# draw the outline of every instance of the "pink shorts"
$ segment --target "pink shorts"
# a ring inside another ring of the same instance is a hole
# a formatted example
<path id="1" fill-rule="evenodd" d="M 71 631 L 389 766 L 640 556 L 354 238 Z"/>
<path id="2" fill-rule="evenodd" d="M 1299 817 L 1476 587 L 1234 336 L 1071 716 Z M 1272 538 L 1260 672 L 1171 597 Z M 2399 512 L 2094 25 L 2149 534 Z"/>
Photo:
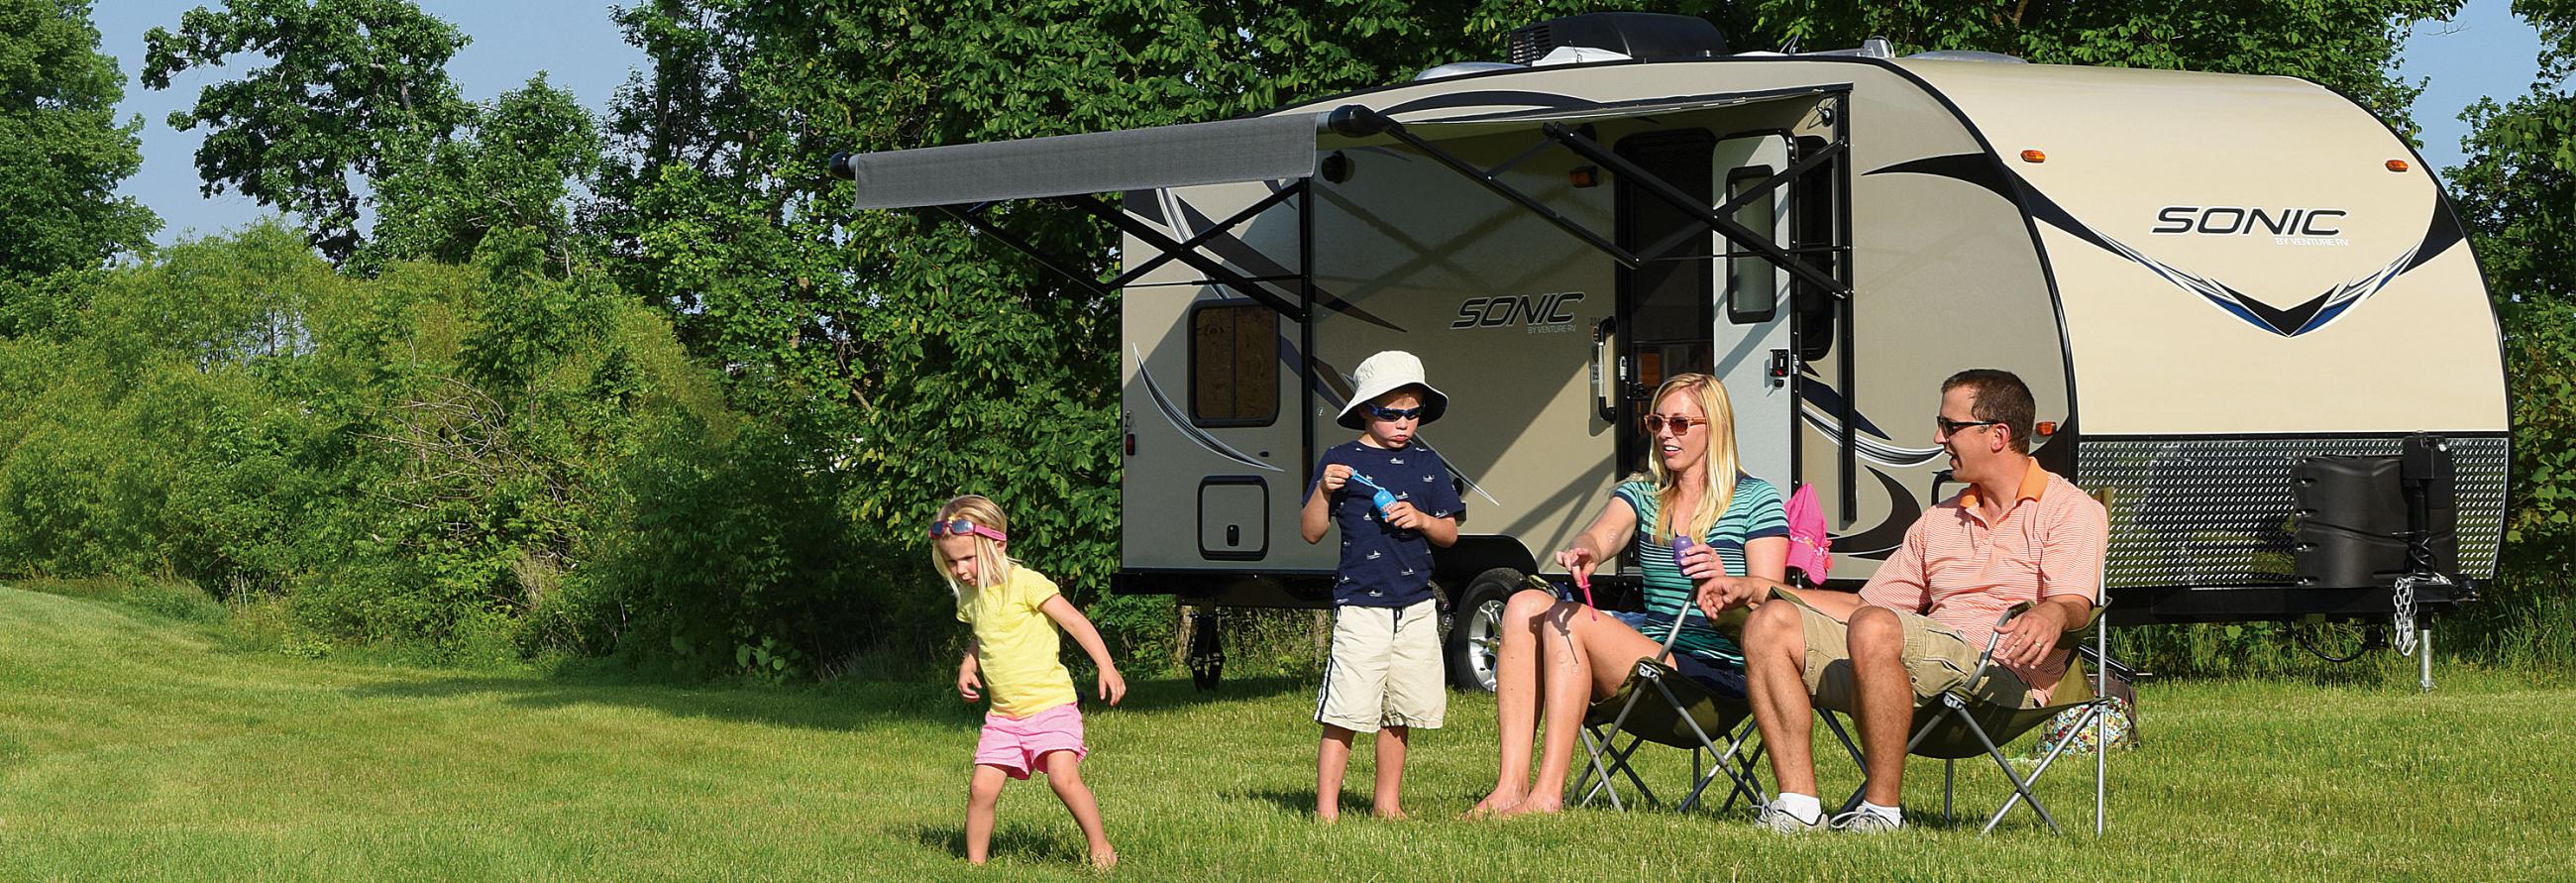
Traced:
<path id="1" fill-rule="evenodd" d="M 1039 770 L 1039 760 L 1049 752 L 1070 751 L 1078 761 L 1087 754 L 1082 719 L 1077 705 L 1069 703 L 1023 718 L 1011 718 L 995 713 L 988 713 L 978 741 L 973 763 L 998 767 L 1015 779 L 1028 779 L 1033 771 Z"/>

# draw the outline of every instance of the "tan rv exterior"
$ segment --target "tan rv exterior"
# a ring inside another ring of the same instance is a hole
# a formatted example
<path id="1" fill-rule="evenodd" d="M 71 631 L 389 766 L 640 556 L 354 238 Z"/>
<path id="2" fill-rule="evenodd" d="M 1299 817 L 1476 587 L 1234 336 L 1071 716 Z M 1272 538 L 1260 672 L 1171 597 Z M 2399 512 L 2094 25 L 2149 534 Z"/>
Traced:
<path id="1" fill-rule="evenodd" d="M 2156 621 L 2279 616 L 2288 573 L 2289 464 L 2312 454 L 2389 454 L 2411 433 L 2442 435 L 2458 464 L 2459 573 L 2490 577 L 2500 536 L 2508 431 L 2497 327 L 2474 257 L 2437 185 L 2407 144 L 2349 99 L 2300 79 L 1845 55 L 1540 66 L 1431 79 L 1279 109 L 1270 118 L 1318 120 L 1312 176 L 1126 189 L 1123 293 L 1122 590 L 1172 592 L 1193 603 L 1323 605 L 1335 549 L 1301 542 L 1295 526 L 1316 454 L 1354 434 L 1335 425 L 1353 366 L 1380 349 L 1412 350 L 1451 399 L 1447 417 L 1419 435 L 1453 466 L 1469 508 L 1458 546 L 1439 555 L 1441 588 L 1465 610 L 1494 604 L 1589 521 L 1638 463 L 1620 457 L 1638 395 L 1678 369 L 1711 370 L 1727 382 L 1747 470 L 1786 489 L 1814 484 L 1834 534 L 1834 582 L 1864 580 L 1943 487 L 1930 424 L 1942 378 L 1972 366 L 2016 371 L 2038 397 L 2041 463 L 2113 496 L 2113 601 Z M 1555 141 L 1569 132 L 1716 205 L 1795 164 L 1809 171 L 1732 217 L 1850 290 L 1848 301 L 1705 226 L 1667 238 L 1644 187 Z M 1357 106 L 1398 122 L 1416 143 L 1376 130 L 1325 128 L 1333 111 Z M 1236 278 L 1162 255 L 1185 240 Z M 1232 227 L 1222 222 L 1267 200 L 1273 205 Z"/>

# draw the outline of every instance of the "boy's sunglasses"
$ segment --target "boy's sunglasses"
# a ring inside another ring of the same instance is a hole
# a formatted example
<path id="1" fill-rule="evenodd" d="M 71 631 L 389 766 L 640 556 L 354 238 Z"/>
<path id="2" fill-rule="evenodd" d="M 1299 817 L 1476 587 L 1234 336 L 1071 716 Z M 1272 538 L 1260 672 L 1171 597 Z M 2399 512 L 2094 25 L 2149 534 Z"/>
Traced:
<path id="1" fill-rule="evenodd" d="M 938 539 L 953 535 L 958 536 L 976 535 L 986 537 L 998 542 L 1007 542 L 1007 537 L 1000 531 L 976 524 L 966 519 L 961 518 L 945 521 L 934 521 L 929 530 L 929 536 L 934 539 Z"/>
<path id="2" fill-rule="evenodd" d="M 1662 432 L 1668 424 L 1676 435 L 1687 433 L 1692 426 L 1711 424 L 1711 420 L 1695 420 L 1682 416 L 1666 417 L 1659 414 L 1649 414 L 1641 418 L 1645 430 L 1650 434 Z"/>
<path id="3" fill-rule="evenodd" d="M 1997 420 L 1975 421 L 1958 421 L 1936 415 L 1936 426 L 1942 436 L 1954 435 L 1968 428 L 1986 426 L 2002 425 L 2004 421 Z"/>
<path id="4" fill-rule="evenodd" d="M 1371 406 L 1368 411 L 1377 419 L 1390 421 L 1417 418 L 1427 410 L 1423 407 L 1417 407 L 1409 409 L 1399 409 L 1375 406 Z"/>

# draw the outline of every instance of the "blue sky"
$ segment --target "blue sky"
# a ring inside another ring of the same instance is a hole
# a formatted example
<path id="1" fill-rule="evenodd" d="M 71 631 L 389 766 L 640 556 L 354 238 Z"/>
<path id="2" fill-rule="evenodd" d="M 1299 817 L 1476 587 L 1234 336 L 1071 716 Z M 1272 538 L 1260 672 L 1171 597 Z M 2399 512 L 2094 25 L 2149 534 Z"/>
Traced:
<path id="1" fill-rule="evenodd" d="M 543 69 L 554 86 L 568 90 L 596 113 L 604 113 L 615 91 L 644 60 L 641 51 L 626 44 L 609 18 L 611 4 L 547 0 L 423 0 L 422 7 L 459 27 L 474 40 L 449 67 L 468 100 L 486 101 L 519 86 Z M 198 89 L 237 70 L 189 71 L 164 91 L 146 90 L 132 80 L 143 59 L 143 33 L 155 26 L 175 28 L 183 11 L 219 0 L 109 0 L 97 3 L 93 15 L 104 37 L 104 47 L 130 76 L 121 113 L 143 115 L 143 169 L 119 188 L 159 213 L 166 225 L 155 240 L 166 244 L 186 235 L 213 234 L 248 222 L 266 213 L 256 203 L 235 193 L 203 198 L 192 158 L 203 132 L 176 132 L 165 123 L 170 112 L 193 104 Z M 2536 31 L 2510 14 L 2507 0 L 2471 0 L 2453 21 L 2426 23 L 2407 43 L 2400 73 L 2429 81 L 2413 110 L 2424 131 L 2424 157 L 2436 170 L 2458 164 L 2465 125 L 2455 118 L 2481 95 L 2506 100 L 2524 93 L 2532 83 L 2540 46 Z"/>

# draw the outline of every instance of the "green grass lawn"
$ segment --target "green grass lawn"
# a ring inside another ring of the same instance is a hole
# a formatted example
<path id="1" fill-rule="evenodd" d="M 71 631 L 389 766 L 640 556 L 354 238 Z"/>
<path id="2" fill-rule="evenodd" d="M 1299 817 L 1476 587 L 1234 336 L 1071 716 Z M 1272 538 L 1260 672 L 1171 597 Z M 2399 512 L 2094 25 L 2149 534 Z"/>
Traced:
<path id="1" fill-rule="evenodd" d="M 993 868 L 967 868 L 958 841 L 976 715 L 937 684 L 840 684 L 797 690 L 694 688 L 375 666 L 227 649 L 207 628 L 109 603 L 0 588 L 0 878 L 1023 879 L 1084 877 L 1080 836 L 1042 783 L 1015 783 L 1004 794 Z M 2398 676 L 2327 685 L 2279 680 L 2151 684 L 2143 690 L 2145 749 L 2113 756 L 2112 834 L 2090 835 L 2090 759 L 2052 771 L 2043 795 L 2075 835 L 2052 837 L 2021 811 L 1992 837 L 1926 826 L 1895 835 L 1786 838 L 1750 830 L 1744 814 L 1584 811 L 1493 824 L 1455 819 L 1491 783 L 1493 722 L 1489 697 L 1454 695 L 1448 730 L 1417 734 L 1405 823 L 1354 817 L 1329 829 L 1309 821 L 1315 728 L 1308 720 L 1312 685 L 1287 679 L 1236 683 L 1208 698 L 1181 681 L 1138 682 L 1124 708 L 1086 707 L 1095 752 L 1085 766 L 1124 862 L 1113 878 L 1407 880 L 1507 879 L 2553 879 L 2576 873 L 2576 688 L 2450 665 L 2432 696 Z M 1908 818 L 1938 821 L 1939 767 L 1917 764 Z M 2004 791 L 1990 763 L 1960 766 L 1965 802 L 1990 806 Z M 1848 764 L 1825 769 L 1828 790 L 1856 785 Z M 1363 750 L 1351 777 L 1363 789 L 1370 769 Z"/>

